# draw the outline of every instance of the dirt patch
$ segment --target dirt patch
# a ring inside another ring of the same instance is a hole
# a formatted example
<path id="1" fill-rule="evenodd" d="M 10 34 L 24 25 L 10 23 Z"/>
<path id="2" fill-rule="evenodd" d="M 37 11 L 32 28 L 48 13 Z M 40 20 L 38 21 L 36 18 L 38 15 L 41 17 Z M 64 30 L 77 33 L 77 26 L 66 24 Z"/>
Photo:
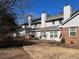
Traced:
<path id="1" fill-rule="evenodd" d="M 15 48 L 0 48 L 0 59 L 32 59 L 28 53 L 24 51 L 22 47 L 17 47 Z"/>
<path id="2" fill-rule="evenodd" d="M 79 59 L 79 50 L 77 49 L 68 48 L 64 47 L 60 47 L 51 45 L 43 44 L 39 44 L 39 45 L 25 46 L 23 47 L 25 51 L 29 53 L 30 56 L 34 59 Z"/>

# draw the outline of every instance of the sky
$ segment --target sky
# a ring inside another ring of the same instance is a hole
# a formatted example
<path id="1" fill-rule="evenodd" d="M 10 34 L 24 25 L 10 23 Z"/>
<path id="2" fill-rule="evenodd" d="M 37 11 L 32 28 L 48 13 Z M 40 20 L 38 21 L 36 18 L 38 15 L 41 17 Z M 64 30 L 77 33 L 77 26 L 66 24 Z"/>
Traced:
<path id="1" fill-rule="evenodd" d="M 34 18 L 39 17 L 40 17 L 41 14 L 44 10 L 47 14 L 51 15 L 55 15 L 59 13 L 63 12 L 63 8 L 66 4 L 70 4 L 74 12 L 75 11 L 79 9 L 79 0 L 29 0 L 29 4 L 27 1 L 27 4 L 24 0 L 23 4 L 25 5 L 26 4 L 30 7 L 27 7 L 27 6 L 22 9 L 23 8 L 15 10 L 18 12 L 16 13 L 25 14 L 31 14 Z M 22 24 L 28 21 L 26 21 L 27 19 L 22 16 L 19 16 L 18 14 L 18 20 L 19 24 Z"/>

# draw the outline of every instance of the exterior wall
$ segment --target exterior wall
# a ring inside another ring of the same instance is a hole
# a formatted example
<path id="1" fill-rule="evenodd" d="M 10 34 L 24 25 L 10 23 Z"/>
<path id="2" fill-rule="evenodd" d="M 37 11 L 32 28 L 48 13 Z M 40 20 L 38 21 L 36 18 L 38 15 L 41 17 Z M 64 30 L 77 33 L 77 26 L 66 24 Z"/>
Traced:
<path id="1" fill-rule="evenodd" d="M 55 21 L 55 25 L 59 25 L 60 24 L 59 21 Z"/>
<path id="2" fill-rule="evenodd" d="M 61 39 L 59 38 L 61 34 L 61 31 L 58 31 L 58 37 L 56 38 L 49 37 L 51 41 L 52 40 L 57 41 L 61 41 Z M 49 33 L 49 35 L 50 35 L 50 34 Z"/>
<path id="3" fill-rule="evenodd" d="M 37 28 L 40 28 L 41 26 L 41 24 L 37 24 Z"/>
<path id="4" fill-rule="evenodd" d="M 37 23 L 39 24 L 35 24 L 31 25 L 32 28 L 43 28 L 47 27 L 56 26 L 60 25 L 60 22 L 61 20 L 52 21 L 48 22 L 45 21 L 45 24 L 44 22 L 43 24 L 41 19 L 41 24 Z M 44 21 L 44 19 L 42 20 Z M 53 24 L 53 22 L 54 22 L 54 23 Z M 46 26 L 44 26 L 44 25 L 45 25 Z M 43 27 L 42 27 L 42 26 L 43 26 Z"/>
<path id="5" fill-rule="evenodd" d="M 32 28 L 35 28 L 35 25 L 31 25 Z"/>
<path id="6" fill-rule="evenodd" d="M 25 28 L 25 25 L 22 25 L 22 28 Z"/>
<path id="7" fill-rule="evenodd" d="M 50 32 L 48 30 L 46 33 L 46 40 L 51 40 L 50 37 Z"/>
<path id="8" fill-rule="evenodd" d="M 40 32 L 36 32 L 35 37 L 40 38 L 41 34 Z"/>
<path id="9" fill-rule="evenodd" d="M 26 30 L 24 30 L 17 32 L 21 35 L 19 36 L 24 36 L 26 34 Z"/>
<path id="10" fill-rule="evenodd" d="M 51 26 L 56 26 L 60 24 L 59 21 L 54 21 L 54 25 L 52 21 L 50 22 L 46 22 L 46 27 Z"/>
<path id="11" fill-rule="evenodd" d="M 36 24 L 31 26 L 33 28 L 40 28 L 41 26 L 41 24 Z"/>
<path id="12" fill-rule="evenodd" d="M 59 21 L 54 21 L 55 23 L 53 25 L 53 22 L 47 22 L 45 23 L 45 27 L 56 26 L 60 24 Z M 36 24 L 31 26 L 33 27 L 31 28 L 41 28 L 42 25 L 40 24 Z"/>
<path id="13" fill-rule="evenodd" d="M 46 27 L 54 25 L 52 23 L 52 22 L 46 22 Z"/>
<path id="14" fill-rule="evenodd" d="M 65 27 L 70 27 L 75 26 L 79 26 L 79 15 L 78 15 L 71 20 L 62 26 Z"/>
<path id="15" fill-rule="evenodd" d="M 77 27 L 77 37 L 69 37 L 69 27 L 66 27 L 62 28 L 62 36 L 64 40 L 65 38 L 65 44 L 67 44 L 72 45 L 79 46 L 79 27 Z M 73 43 L 74 44 L 72 44 L 72 43 Z"/>
<path id="16" fill-rule="evenodd" d="M 52 31 L 46 31 L 46 37 L 42 37 L 41 34 L 43 32 L 36 32 L 36 37 L 40 37 L 41 35 L 41 40 L 52 40 L 57 41 L 61 41 L 61 39 L 59 38 L 61 34 L 61 31 L 58 31 L 58 37 L 55 38 L 51 37 L 50 36 L 50 32 Z"/>

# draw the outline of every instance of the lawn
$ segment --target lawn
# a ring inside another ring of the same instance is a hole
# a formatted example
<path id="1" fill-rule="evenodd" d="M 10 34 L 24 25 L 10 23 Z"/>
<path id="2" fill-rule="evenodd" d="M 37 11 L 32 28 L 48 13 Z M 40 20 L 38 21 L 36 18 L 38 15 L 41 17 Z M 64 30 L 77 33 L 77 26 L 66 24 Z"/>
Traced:
<path id="1" fill-rule="evenodd" d="M 26 52 L 24 50 L 22 47 L 15 47 L 11 48 L 0 48 L 0 59 L 31 59 L 30 55 Z"/>
<path id="2" fill-rule="evenodd" d="M 29 55 L 34 59 L 79 59 L 79 49 L 68 48 L 66 47 L 58 46 L 54 46 L 47 43 L 43 44 L 45 43 L 43 43 L 39 44 L 30 46 L 25 46 L 23 47 L 26 52 L 28 52 Z"/>
<path id="3" fill-rule="evenodd" d="M 45 42 L 41 41 L 42 42 L 36 41 L 30 41 L 33 42 L 29 44 L 29 45 L 21 47 L 12 47 L 4 48 L 0 48 L 0 59 L 79 59 L 79 49 L 69 48 L 57 45 L 52 44 L 52 41 L 51 43 L 46 41 L 47 42 L 43 41 Z M 39 42 L 35 44 L 34 42 Z"/>

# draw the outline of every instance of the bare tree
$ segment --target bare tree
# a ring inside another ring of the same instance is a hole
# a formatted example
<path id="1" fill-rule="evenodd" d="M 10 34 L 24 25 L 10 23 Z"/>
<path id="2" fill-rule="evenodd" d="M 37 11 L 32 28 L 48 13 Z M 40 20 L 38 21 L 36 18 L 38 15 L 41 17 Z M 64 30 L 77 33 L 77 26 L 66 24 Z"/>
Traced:
<path id="1" fill-rule="evenodd" d="M 2 33 L 6 34 L 12 31 L 13 30 L 15 29 L 12 29 L 16 26 L 15 21 L 16 15 L 13 11 L 13 7 L 21 9 L 25 9 L 26 7 L 26 6 L 24 2 L 28 2 L 30 0 L 0 0 L 0 22 L 1 30 L 0 28 L 1 32 Z M 29 5 L 27 3 L 26 4 Z M 22 10 L 22 12 L 23 12 L 23 11 Z"/>
<path id="2" fill-rule="evenodd" d="M 0 40 L 3 41 L 7 41 L 8 39 L 8 35 L 7 37 L 8 34 L 13 32 L 15 30 L 16 26 L 15 19 L 16 19 L 15 14 L 11 9 L 11 8 L 15 1 L 13 0 L 0 0 Z"/>
<path id="3" fill-rule="evenodd" d="M 2 41 L 6 41 L 4 42 L 8 41 L 8 37 L 7 34 L 11 33 L 16 30 L 17 25 L 16 24 L 15 22 L 16 18 L 16 13 L 14 13 L 13 8 L 13 7 L 23 9 L 21 8 L 25 8 L 25 6 L 20 3 L 25 0 L 0 0 L 0 43 Z M 18 5 L 17 2 L 21 4 L 22 5 Z M 9 40 L 11 40 L 10 38 Z M 28 1 L 29 0 L 27 0 L 27 1 Z M 16 6 L 18 7 L 15 7 Z"/>

